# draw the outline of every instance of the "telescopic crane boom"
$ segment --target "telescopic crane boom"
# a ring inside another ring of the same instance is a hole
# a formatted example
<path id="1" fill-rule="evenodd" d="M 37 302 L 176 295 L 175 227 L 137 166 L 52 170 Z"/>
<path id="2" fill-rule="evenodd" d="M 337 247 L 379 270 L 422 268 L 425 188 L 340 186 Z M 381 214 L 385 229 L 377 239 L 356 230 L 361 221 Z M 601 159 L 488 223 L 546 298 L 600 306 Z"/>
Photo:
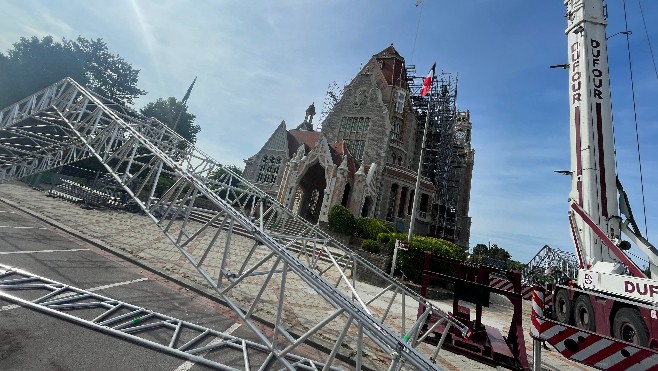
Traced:
<path id="1" fill-rule="evenodd" d="M 566 0 L 568 25 L 565 33 L 568 37 L 570 124 L 572 185 L 569 197 L 569 218 L 571 233 L 581 268 L 578 277 L 578 286 L 645 300 L 654 300 L 654 294 L 643 295 L 629 288 L 638 284 L 637 278 L 647 279 L 642 270 L 621 251 L 630 248 L 629 239 L 648 254 L 652 271 L 656 270 L 657 250 L 636 232 L 628 227 L 629 220 L 624 220 L 620 211 L 619 196 L 613 137 L 606 31 L 606 8 L 602 0 Z M 624 210 L 629 209 L 624 196 L 621 204 Z M 658 284 L 655 291 L 655 298 L 658 299 Z"/>

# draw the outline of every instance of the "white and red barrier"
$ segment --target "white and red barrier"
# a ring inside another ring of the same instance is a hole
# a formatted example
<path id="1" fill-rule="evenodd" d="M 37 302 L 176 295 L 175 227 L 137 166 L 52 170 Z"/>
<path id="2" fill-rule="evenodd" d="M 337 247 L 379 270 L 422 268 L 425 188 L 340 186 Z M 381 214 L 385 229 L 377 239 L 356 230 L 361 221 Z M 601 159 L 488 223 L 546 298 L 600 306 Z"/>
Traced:
<path id="1" fill-rule="evenodd" d="M 538 288 L 532 293 L 531 336 L 536 340 L 543 341 L 551 345 L 566 358 L 593 367 L 605 370 L 658 370 L 658 352 L 653 350 L 564 324 L 544 317 L 544 308 L 546 303 L 543 289 Z"/>
<path id="2" fill-rule="evenodd" d="M 490 287 L 499 289 L 511 292 L 514 292 L 514 290 L 512 282 L 504 278 L 499 277 L 491 275 L 489 279 L 489 285 Z M 524 300 L 531 300 L 532 296 L 533 286 L 529 286 L 524 284 L 522 287 L 521 293 Z"/>

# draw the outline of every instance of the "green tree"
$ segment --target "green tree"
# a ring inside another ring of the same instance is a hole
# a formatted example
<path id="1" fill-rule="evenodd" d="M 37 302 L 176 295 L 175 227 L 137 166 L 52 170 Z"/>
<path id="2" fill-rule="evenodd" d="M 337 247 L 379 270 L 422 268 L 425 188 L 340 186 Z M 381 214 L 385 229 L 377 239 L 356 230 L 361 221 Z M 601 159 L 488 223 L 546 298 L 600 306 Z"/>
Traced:
<path id="1" fill-rule="evenodd" d="M 499 247 L 494 243 L 490 247 L 484 244 L 477 244 L 473 249 L 471 260 L 477 263 L 482 263 L 486 260 L 488 263 L 492 263 L 490 259 L 500 263 L 501 267 L 505 267 L 510 270 L 523 270 L 524 264 L 511 259 L 511 254 L 503 248 Z M 498 266 L 497 262 L 496 266 Z"/>
<path id="2" fill-rule="evenodd" d="M 477 257 L 486 257 L 502 261 L 508 261 L 511 259 L 511 255 L 503 248 L 501 248 L 494 244 L 489 247 L 483 244 L 477 244 L 473 250 L 473 255 Z"/>
<path id="3" fill-rule="evenodd" d="M 187 106 L 184 102 L 180 101 L 173 97 L 165 99 L 160 98 L 153 102 L 149 103 L 139 111 L 145 116 L 155 118 L 169 127 L 173 129 L 185 139 L 192 143 L 196 142 L 196 137 L 200 130 L 200 126 L 194 124 L 195 116 L 187 111 Z"/>
<path id="4" fill-rule="evenodd" d="M 229 165 L 224 168 L 220 168 L 215 171 L 210 175 L 210 179 L 222 183 L 226 184 L 229 177 L 229 173 L 225 169 L 229 170 L 234 174 L 241 176 L 243 172 L 242 169 L 234 165 Z M 230 177 L 230 186 L 234 187 L 238 187 L 240 185 L 240 181 L 234 177 Z"/>
<path id="5" fill-rule="evenodd" d="M 68 76 L 98 94 L 131 105 L 134 99 L 147 93 L 137 87 L 139 71 L 135 69 L 122 58 L 111 53 L 102 39 L 90 40 L 80 37 L 75 40 L 62 39 L 62 43 L 55 41 L 51 35 L 39 39 L 37 37 L 21 38 L 6 54 L 0 53 L 0 109 L 8 106 Z"/>
<path id="6" fill-rule="evenodd" d="M 473 249 L 472 255 L 477 256 L 485 256 L 488 252 L 488 246 L 480 243 L 481 244 L 477 244 Z"/>

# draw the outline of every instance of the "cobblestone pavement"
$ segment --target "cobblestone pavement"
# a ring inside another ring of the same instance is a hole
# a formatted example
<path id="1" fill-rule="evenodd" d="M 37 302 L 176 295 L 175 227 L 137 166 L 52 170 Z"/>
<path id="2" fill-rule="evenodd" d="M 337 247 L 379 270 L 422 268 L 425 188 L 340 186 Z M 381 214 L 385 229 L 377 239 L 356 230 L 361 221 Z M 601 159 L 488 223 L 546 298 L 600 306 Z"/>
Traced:
<path id="1" fill-rule="evenodd" d="M 17 182 L 0 185 L 0 200 L 35 215 L 43 220 L 98 246 L 107 249 L 145 266 L 176 281 L 193 286 L 212 295 L 212 291 L 204 285 L 197 272 L 159 229 L 151 219 L 145 215 L 111 210 L 84 209 L 74 204 L 58 199 L 47 197 L 44 192 L 35 190 L 22 183 Z M 314 301 L 308 300 L 309 295 L 313 295 L 306 286 L 300 286 L 299 294 L 286 299 L 291 311 L 290 315 L 296 317 L 300 331 L 314 323 L 305 324 L 303 319 L 327 309 L 315 306 Z M 442 350 L 436 363 L 442 368 L 449 370 L 491 370 L 492 368 L 452 353 Z M 493 305 L 485 311 L 483 322 L 497 328 L 506 334 L 512 310 L 509 306 Z M 563 359 L 555 350 L 542 352 L 542 370 L 590 369 Z M 530 316 L 530 305 L 524 305 L 524 318 L 528 319 L 525 329 L 527 334 Z M 447 311 L 451 311 L 451 302 L 435 302 L 439 307 Z M 271 292 L 269 297 L 264 299 L 265 304 L 275 302 L 277 292 Z M 253 241 L 245 237 L 231 243 L 251 245 Z M 526 336 L 528 355 L 532 356 L 531 338 Z M 243 289 L 246 300 L 255 294 Z M 415 313 L 416 308 L 408 307 L 406 313 Z M 202 254 L 191 247 L 192 254 Z M 432 354 L 431 350 L 425 348 L 424 354 Z M 381 289 L 372 287 L 373 294 Z M 399 318 L 402 313 L 393 313 Z M 260 287 L 256 281 L 254 287 Z"/>

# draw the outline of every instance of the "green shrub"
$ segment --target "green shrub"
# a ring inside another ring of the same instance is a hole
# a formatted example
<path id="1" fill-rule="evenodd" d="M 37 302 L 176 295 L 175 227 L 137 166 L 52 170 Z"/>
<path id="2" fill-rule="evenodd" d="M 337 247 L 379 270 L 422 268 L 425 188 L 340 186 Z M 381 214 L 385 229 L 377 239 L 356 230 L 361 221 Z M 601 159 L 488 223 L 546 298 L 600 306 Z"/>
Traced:
<path id="1" fill-rule="evenodd" d="M 357 219 L 357 236 L 363 238 L 374 240 L 376 239 L 380 233 L 389 233 L 393 231 L 392 227 L 390 226 L 384 221 L 374 218 L 365 217 Z"/>
<path id="2" fill-rule="evenodd" d="M 361 248 L 365 251 L 373 253 L 379 253 L 380 251 L 380 246 L 378 242 L 373 240 L 367 239 L 362 241 Z"/>
<path id="3" fill-rule="evenodd" d="M 398 250 L 396 262 L 396 268 L 403 272 L 406 276 L 414 281 L 418 282 L 422 274 L 424 262 L 424 252 L 428 251 L 435 255 L 464 261 L 467 257 L 465 250 L 453 243 L 445 240 L 430 237 L 420 236 L 413 236 L 410 242 L 408 250 Z M 396 240 L 407 241 L 407 235 L 400 233 L 389 233 L 388 238 L 387 246 L 392 252 Z M 436 267 L 432 267 L 432 270 L 449 275 L 453 274 L 452 265 L 448 263 L 443 263 Z"/>
<path id="4" fill-rule="evenodd" d="M 356 232 L 356 218 L 352 215 L 348 209 L 341 205 L 334 205 L 330 210 L 328 216 L 329 230 L 351 236 Z"/>
<path id="5" fill-rule="evenodd" d="M 387 244 L 389 242 L 390 238 L 390 233 L 379 233 L 377 236 L 377 241 L 383 244 Z"/>

